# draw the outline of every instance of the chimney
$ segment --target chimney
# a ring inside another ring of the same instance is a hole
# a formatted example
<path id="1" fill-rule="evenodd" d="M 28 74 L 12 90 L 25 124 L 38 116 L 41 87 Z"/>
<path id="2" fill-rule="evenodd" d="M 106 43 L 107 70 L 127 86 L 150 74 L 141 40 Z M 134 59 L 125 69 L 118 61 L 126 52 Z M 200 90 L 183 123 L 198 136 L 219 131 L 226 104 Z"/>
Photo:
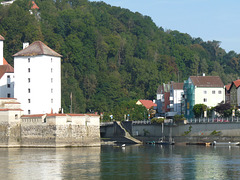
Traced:
<path id="1" fill-rule="evenodd" d="M 23 49 L 27 48 L 29 46 L 29 42 L 24 42 L 23 45 Z"/>

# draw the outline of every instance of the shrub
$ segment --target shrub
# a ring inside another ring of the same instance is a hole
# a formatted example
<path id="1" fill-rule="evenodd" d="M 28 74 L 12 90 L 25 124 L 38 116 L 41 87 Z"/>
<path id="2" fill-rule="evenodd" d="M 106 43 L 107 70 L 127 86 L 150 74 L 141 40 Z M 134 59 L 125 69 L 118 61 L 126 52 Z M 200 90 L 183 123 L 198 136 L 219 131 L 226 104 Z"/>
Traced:
<path id="1" fill-rule="evenodd" d="M 180 122 L 182 122 L 187 119 L 183 116 L 185 115 L 175 115 L 173 118 L 174 122 L 177 122 L 175 123 Z"/>
<path id="2" fill-rule="evenodd" d="M 151 123 L 154 123 L 159 124 L 164 123 L 165 118 L 155 118 L 157 117 L 151 119 Z"/>

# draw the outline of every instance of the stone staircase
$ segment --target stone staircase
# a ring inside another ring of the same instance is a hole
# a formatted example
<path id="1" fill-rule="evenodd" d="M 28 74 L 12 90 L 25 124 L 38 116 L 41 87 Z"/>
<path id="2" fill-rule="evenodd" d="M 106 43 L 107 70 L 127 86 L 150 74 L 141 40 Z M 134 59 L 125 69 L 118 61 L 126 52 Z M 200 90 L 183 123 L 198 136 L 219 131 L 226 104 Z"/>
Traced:
<path id="1" fill-rule="evenodd" d="M 120 121 L 116 121 L 116 122 L 119 126 L 125 133 L 124 137 L 129 140 L 132 141 L 137 144 L 142 144 L 142 142 L 136 139 L 130 135 L 122 125 Z"/>

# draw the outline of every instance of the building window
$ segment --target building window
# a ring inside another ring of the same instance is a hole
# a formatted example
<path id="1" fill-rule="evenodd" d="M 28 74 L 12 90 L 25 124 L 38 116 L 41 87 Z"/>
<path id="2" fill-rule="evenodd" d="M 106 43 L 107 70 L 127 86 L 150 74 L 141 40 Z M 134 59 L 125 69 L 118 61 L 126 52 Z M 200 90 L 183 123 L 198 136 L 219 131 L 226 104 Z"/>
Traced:
<path id="1" fill-rule="evenodd" d="M 51 74 L 53 72 L 53 68 L 51 68 Z"/>
<path id="2" fill-rule="evenodd" d="M 7 97 L 10 98 L 11 96 L 10 92 L 9 94 L 8 92 Z"/>
<path id="3" fill-rule="evenodd" d="M 212 94 L 215 94 L 215 90 L 214 91 L 213 89 Z"/>
<path id="4" fill-rule="evenodd" d="M 51 89 L 51 93 L 53 93 L 53 89 Z"/>
<path id="5" fill-rule="evenodd" d="M 28 72 L 30 73 L 30 68 L 28 68 Z"/>
<path id="6" fill-rule="evenodd" d="M 28 83 L 32 82 L 31 81 L 29 77 L 28 79 Z"/>
<path id="7" fill-rule="evenodd" d="M 10 88 L 10 84 L 7 84 L 7 88 Z"/>
<path id="8" fill-rule="evenodd" d="M 202 92 L 205 94 L 207 94 L 207 91 Z"/>
<path id="9" fill-rule="evenodd" d="M 52 62 L 52 57 L 51 59 L 51 64 Z"/>
<path id="10" fill-rule="evenodd" d="M 31 114 L 31 112 L 32 111 L 28 110 L 28 114 Z"/>
<path id="11" fill-rule="evenodd" d="M 28 99 L 28 103 L 31 103 L 31 99 Z"/>
<path id="12" fill-rule="evenodd" d="M 31 91 L 30 87 L 28 90 L 28 93 L 32 92 Z"/>
<path id="13" fill-rule="evenodd" d="M 7 78 L 10 78 L 10 75 L 8 75 Z"/>
<path id="14" fill-rule="evenodd" d="M 53 99 L 51 99 L 51 103 L 53 103 Z"/>
<path id="15" fill-rule="evenodd" d="M 28 58 L 28 63 L 30 63 L 30 58 Z"/>
<path id="16" fill-rule="evenodd" d="M 218 94 L 222 94 L 222 91 L 220 90 L 219 89 Z"/>
<path id="17" fill-rule="evenodd" d="M 53 78 L 51 78 L 51 83 L 53 83 Z"/>
<path id="18" fill-rule="evenodd" d="M 207 98 L 205 98 L 204 97 L 203 102 L 207 102 Z"/>

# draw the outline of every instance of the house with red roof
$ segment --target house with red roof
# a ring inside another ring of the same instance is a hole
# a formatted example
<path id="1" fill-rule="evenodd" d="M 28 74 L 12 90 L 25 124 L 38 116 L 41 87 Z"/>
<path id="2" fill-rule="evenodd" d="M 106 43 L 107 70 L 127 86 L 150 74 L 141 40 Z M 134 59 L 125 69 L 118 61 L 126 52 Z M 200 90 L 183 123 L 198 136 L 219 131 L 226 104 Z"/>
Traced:
<path id="1" fill-rule="evenodd" d="M 0 97 L 3 98 L 13 98 L 14 96 L 14 68 L 9 64 L 8 63 L 4 57 L 3 51 L 4 43 L 4 37 L 0 35 Z"/>
<path id="2" fill-rule="evenodd" d="M 142 105 L 143 106 L 148 110 L 152 109 L 153 108 L 157 107 L 157 104 L 153 103 L 153 101 L 151 100 L 139 100 L 135 103 L 138 105 Z"/>
<path id="3" fill-rule="evenodd" d="M 138 105 L 142 105 L 143 106 L 147 109 L 149 118 L 152 117 L 154 117 L 156 113 L 157 105 L 158 104 L 156 104 L 151 100 L 139 100 L 135 103 Z"/>
<path id="4" fill-rule="evenodd" d="M 240 79 L 233 81 L 230 86 L 228 91 L 230 95 L 230 103 L 231 105 L 236 107 L 240 107 L 240 87 L 239 89 L 240 83 Z"/>
<path id="5" fill-rule="evenodd" d="M 39 9 L 39 8 L 35 2 L 33 1 L 31 1 L 32 3 L 31 9 Z"/>

